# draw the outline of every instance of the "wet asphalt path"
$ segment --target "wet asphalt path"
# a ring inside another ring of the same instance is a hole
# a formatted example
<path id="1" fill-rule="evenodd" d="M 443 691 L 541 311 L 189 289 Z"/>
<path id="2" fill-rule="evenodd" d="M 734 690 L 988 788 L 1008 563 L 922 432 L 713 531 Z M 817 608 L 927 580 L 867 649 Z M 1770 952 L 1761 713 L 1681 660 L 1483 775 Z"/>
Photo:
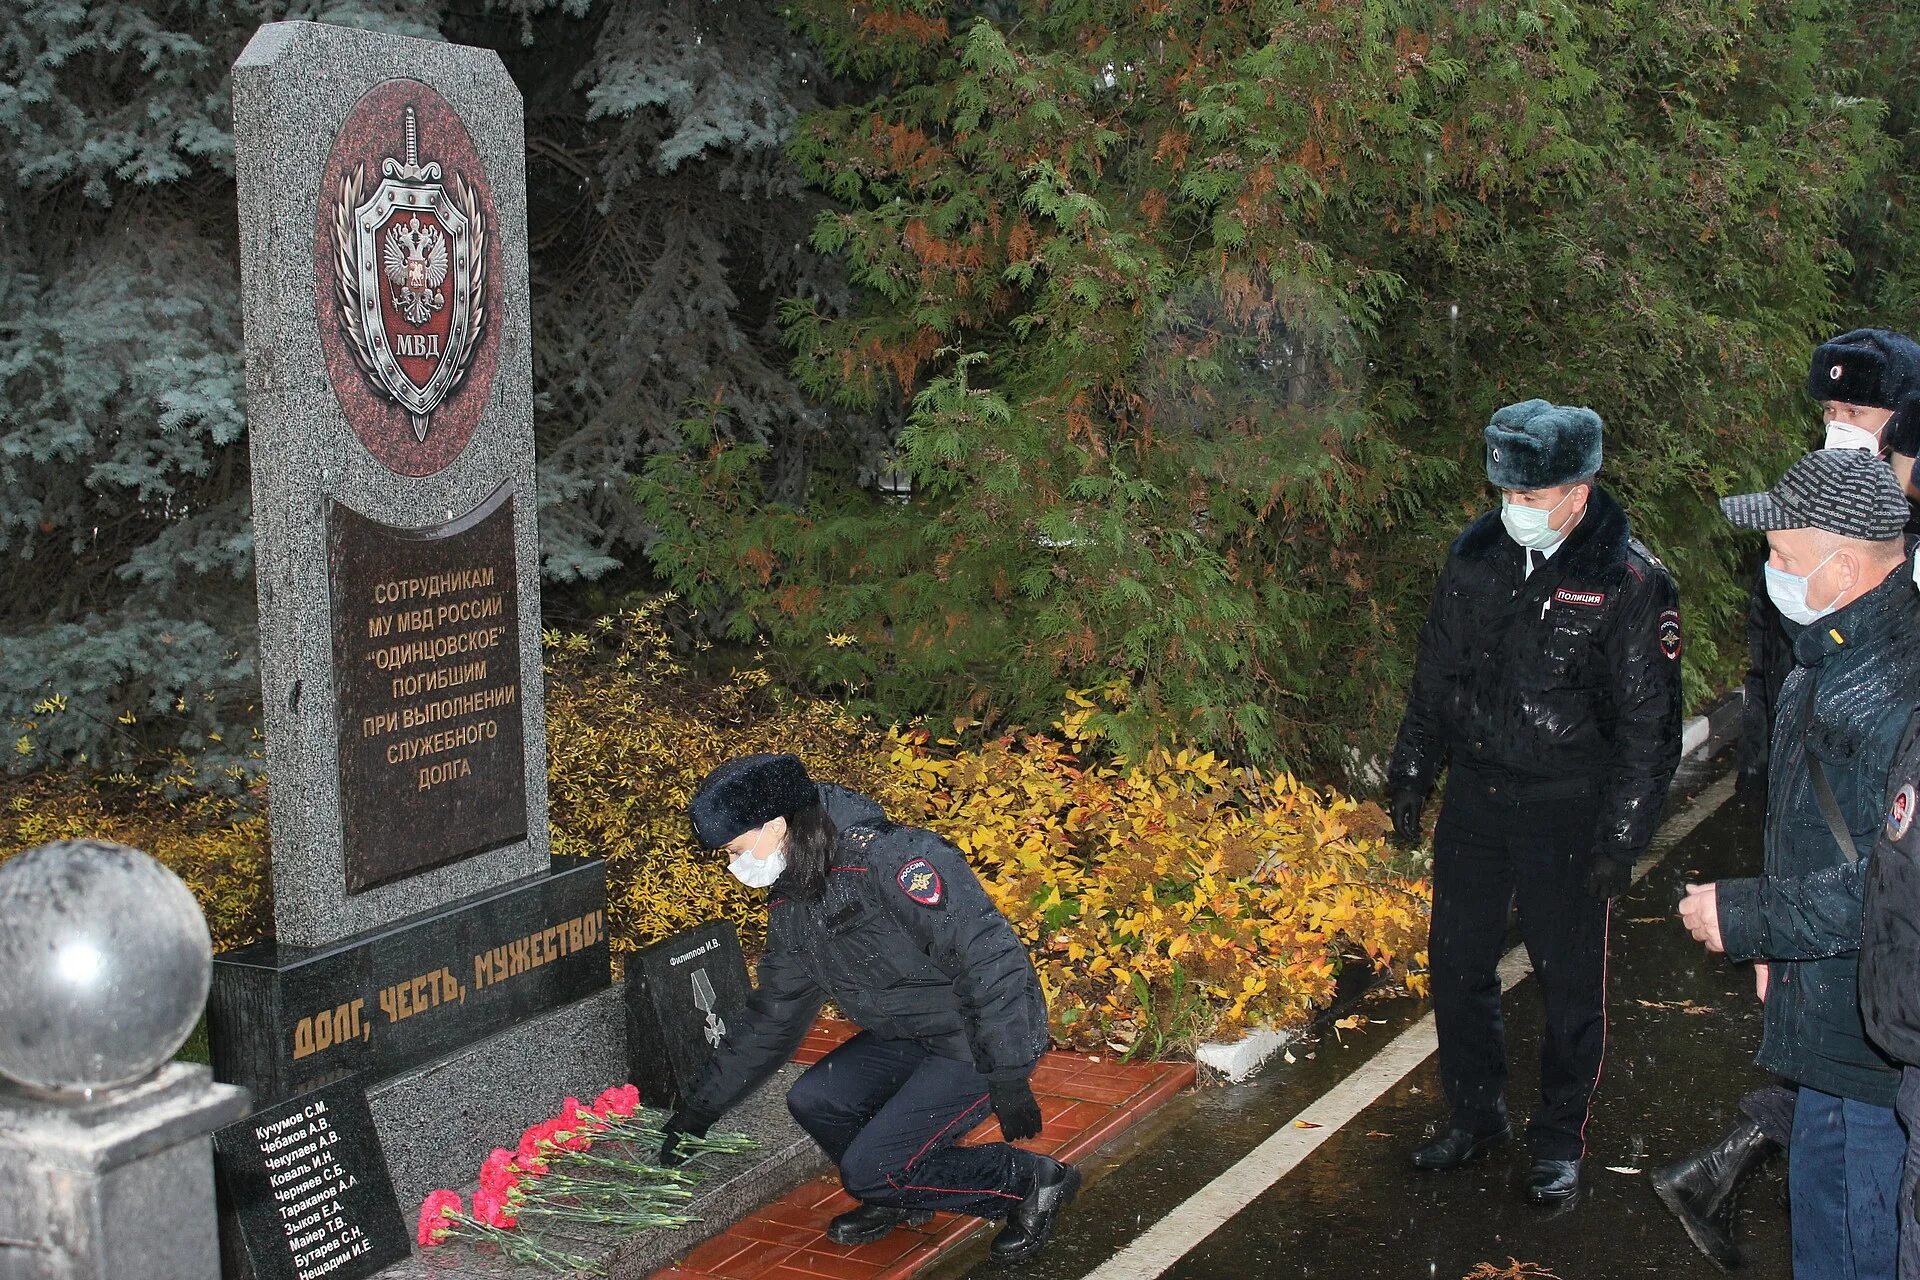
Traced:
<path id="1" fill-rule="evenodd" d="M 1297 1276 L 1347 1280 L 1457 1280 L 1469 1276 L 1554 1276 L 1564 1280 L 1716 1274 L 1649 1192 L 1646 1170 L 1718 1136 L 1736 1118 L 1739 1095 L 1764 1081 L 1749 1065 L 1761 1028 L 1749 970 L 1703 953 L 1672 916 L 1683 883 L 1751 873 L 1759 866 L 1760 815 L 1731 800 L 1680 841 L 1615 909 L 1608 1052 L 1589 1133 L 1585 1191 L 1571 1210 L 1546 1211 L 1525 1202 L 1521 1188 L 1527 1158 L 1519 1141 L 1482 1163 L 1448 1174 L 1417 1174 L 1406 1157 L 1444 1122 L 1436 1065 L 1430 1056 L 1297 1166 L 1162 1273 L 1171 1280 Z M 1142 1232 L 1213 1180 L 1427 1011 L 1423 1003 L 1401 998 L 1368 1002 L 1359 1011 L 1382 1022 L 1294 1047 L 1293 1064 L 1273 1063 L 1249 1085 L 1204 1088 L 1163 1111 L 1120 1160 L 1089 1169 L 1094 1176 L 1044 1255 L 1015 1273 L 992 1265 L 977 1248 L 935 1275 L 1075 1280 L 1091 1277 Z M 1742 1200 L 1737 1235 L 1749 1259 L 1739 1274 L 1759 1280 L 1788 1280 L 1784 1163 L 1776 1159 L 1755 1180 Z M 1505 997 L 1511 1104 L 1518 1133 L 1536 1098 L 1540 997 L 1525 980 Z M 1682 776 L 1669 815 L 1716 776 L 1703 770 Z M 1540 1271 L 1513 1270 L 1511 1261 L 1534 1264 Z"/>

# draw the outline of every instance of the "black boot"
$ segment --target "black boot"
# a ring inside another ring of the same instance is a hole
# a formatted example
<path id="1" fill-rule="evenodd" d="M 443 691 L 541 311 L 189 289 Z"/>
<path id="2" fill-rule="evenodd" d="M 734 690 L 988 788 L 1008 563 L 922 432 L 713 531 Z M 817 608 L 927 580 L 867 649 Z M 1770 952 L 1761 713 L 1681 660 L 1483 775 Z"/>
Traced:
<path id="1" fill-rule="evenodd" d="M 1035 1254 L 1047 1243 L 1059 1214 L 1079 1191 L 1082 1178 L 1078 1171 L 1051 1158 L 1038 1157 L 1041 1163 L 1034 1175 L 1033 1189 L 1012 1211 L 1007 1225 L 994 1240 L 990 1248 L 992 1259 L 1004 1263 L 1021 1263 Z"/>
<path id="2" fill-rule="evenodd" d="M 1650 1183 L 1662 1203 L 1677 1216 L 1695 1245 L 1715 1264 L 1726 1270 L 1738 1266 L 1742 1258 L 1730 1235 L 1736 1198 L 1742 1183 L 1780 1147 L 1750 1120 L 1743 1119 L 1712 1148 L 1676 1161 L 1653 1172 Z"/>
<path id="3" fill-rule="evenodd" d="M 933 1211 L 921 1209 L 911 1210 L 862 1202 L 859 1207 L 836 1216 L 829 1224 L 826 1233 L 829 1240 L 837 1244 L 852 1246 L 869 1243 L 883 1238 L 897 1225 L 922 1226 L 933 1218 Z"/>

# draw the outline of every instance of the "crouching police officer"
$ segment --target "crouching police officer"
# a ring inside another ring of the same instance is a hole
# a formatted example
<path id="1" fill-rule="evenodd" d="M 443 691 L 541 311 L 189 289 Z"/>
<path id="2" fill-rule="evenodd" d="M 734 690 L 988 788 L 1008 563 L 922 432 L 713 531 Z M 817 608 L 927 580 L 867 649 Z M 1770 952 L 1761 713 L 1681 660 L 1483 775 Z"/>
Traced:
<path id="1" fill-rule="evenodd" d="M 1081 1183 L 1080 1173 L 1057 1161 L 1000 1142 L 962 1147 L 958 1141 L 992 1111 L 1011 1141 L 1038 1136 L 1043 1120 L 1028 1080 L 1049 1039 L 1044 998 L 1029 957 L 958 851 L 930 831 L 894 824 L 873 801 L 836 786 L 816 785 L 792 755 L 755 755 L 729 761 L 706 777 L 688 807 L 700 843 L 730 853 L 729 871 L 749 886 L 770 888 L 768 945 L 744 1016 L 733 1020 L 704 1077 L 669 1123 L 661 1159 L 675 1164 L 678 1133 L 700 1134 L 790 1058 L 828 997 L 861 1031 L 802 1075 L 788 1095 L 789 1111 L 838 1165 L 844 1188 L 861 1205 L 831 1221 L 827 1236 L 847 1246 L 878 1240 L 898 1224 L 920 1225 L 937 1209 L 1009 1221 L 991 1246 L 996 1260 L 1018 1262 L 1038 1253 Z"/>
<path id="2" fill-rule="evenodd" d="M 1544 1204 L 1570 1201 L 1578 1192 L 1588 1110 L 1602 1065 L 1605 1035 L 1605 963 L 1611 900 L 1630 885 L 1632 865 L 1650 839 L 1680 752 L 1680 621 L 1672 578 L 1631 534 L 1622 508 L 1593 482 L 1602 460 L 1602 422 L 1592 410 L 1531 400 L 1498 410 L 1485 431 L 1487 478 L 1502 491 L 1502 507 L 1471 524 L 1453 544 L 1421 635 L 1415 677 L 1389 774 L 1394 826 L 1403 839 L 1417 839 L 1422 806 L 1443 764 L 1452 770 L 1434 840 L 1434 901 L 1429 948 L 1442 1080 L 1452 1116 L 1446 1134 L 1412 1154 L 1416 1168 L 1450 1171 L 1510 1137 L 1505 1095 L 1506 1067 L 1496 969 L 1512 902 L 1545 1004 L 1540 1106 L 1528 1126 L 1530 1199 Z"/>

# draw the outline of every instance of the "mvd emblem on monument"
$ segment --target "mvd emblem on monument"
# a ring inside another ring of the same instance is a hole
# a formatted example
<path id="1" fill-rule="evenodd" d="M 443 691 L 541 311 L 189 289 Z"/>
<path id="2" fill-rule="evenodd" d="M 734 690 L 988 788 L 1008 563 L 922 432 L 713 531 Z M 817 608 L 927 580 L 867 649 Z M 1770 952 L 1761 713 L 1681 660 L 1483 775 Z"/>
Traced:
<path id="1" fill-rule="evenodd" d="M 416 108 L 405 107 L 405 160 L 388 157 L 382 165 L 383 182 L 363 199 L 366 170 L 360 166 L 342 180 L 335 216 L 336 275 L 341 321 L 362 367 L 382 391 L 407 410 L 416 440 L 426 441 L 433 411 L 465 375 L 486 316 L 483 300 L 485 221 L 475 192 L 456 171 L 443 186 L 441 164 L 419 161 Z"/>
<path id="2" fill-rule="evenodd" d="M 497 344 L 497 255 L 491 244 L 491 197 L 471 140 L 449 104 L 425 84 L 400 79 L 377 86 L 358 103 L 337 140 L 323 180 L 319 243 L 321 275 L 320 320 L 329 373 L 349 422 L 369 451 L 392 470 L 415 476 L 434 474 L 458 456 L 470 438 L 489 390 Z"/>

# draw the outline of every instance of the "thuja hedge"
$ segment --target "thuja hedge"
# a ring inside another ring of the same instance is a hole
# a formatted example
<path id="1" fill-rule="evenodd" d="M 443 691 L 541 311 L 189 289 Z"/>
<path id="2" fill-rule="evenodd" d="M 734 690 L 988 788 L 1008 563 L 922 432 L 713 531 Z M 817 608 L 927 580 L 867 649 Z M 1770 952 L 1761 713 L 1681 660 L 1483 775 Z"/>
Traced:
<path id="1" fill-rule="evenodd" d="M 704 772 L 741 751 L 794 750 L 817 774 L 874 794 L 896 817 L 932 826 L 960 845 L 1035 957 L 1061 1042 L 1147 1054 L 1176 1050 L 1204 1033 L 1227 1034 L 1253 1020 L 1297 1023 L 1328 1001 L 1341 965 L 1356 959 L 1422 988 L 1428 887 L 1415 868 L 1396 864 L 1383 838 L 1387 823 L 1378 807 L 1309 788 L 1290 777 L 1234 768 L 1205 751 L 1155 750 L 1134 761 L 1114 760 L 1097 738 L 1093 711 L 1123 691 L 1076 698 L 1050 728 L 967 747 L 925 725 L 886 732 L 830 703 L 785 695 L 757 665 L 718 680 L 696 680 L 669 655 L 658 604 L 576 634 L 548 634 L 551 819 L 555 851 L 608 859 L 612 947 L 617 961 L 673 930 L 718 916 L 736 921 L 752 949 L 765 939 L 764 895 L 733 882 L 719 858 L 694 848 L 683 805 Z M 181 874 L 202 902 L 219 949 L 243 944 L 267 931 L 264 820 L 229 798 L 165 799 L 165 782 L 45 774 L 0 782 L 0 857 L 47 840 L 93 835 L 142 847 Z"/>
<path id="2" fill-rule="evenodd" d="M 815 221 L 814 248 L 842 257 L 863 293 L 848 309 L 799 298 L 783 312 L 799 378 L 811 393 L 852 410 L 895 415 L 906 503 L 876 501 L 872 462 L 854 450 L 816 449 L 805 503 L 767 502 L 768 461 L 718 399 L 685 427 L 696 448 L 657 456 L 636 491 L 658 534 L 652 560 L 695 607 L 728 616 L 737 637 L 772 636 L 781 671 L 866 698 L 890 720 L 923 713 L 1039 722 L 1064 688 L 1123 683 L 1130 696 L 1094 717 L 1126 751 L 1177 736 L 1250 760 L 1319 770 L 1380 751 L 1398 719 L 1415 633 L 1448 538 L 1487 502 L 1478 432 L 1496 406 L 1530 396 L 1594 405 L 1608 421 L 1606 482 L 1678 578 L 1690 627 L 1686 682 L 1696 698 L 1732 674 L 1752 546 L 1718 519 L 1712 498 L 1767 481 L 1818 428 L 1799 387 L 1811 341 L 1843 322 L 1833 286 L 1849 266 L 1836 229 L 1862 222 L 1853 200 L 1891 154 L 1876 127 L 1881 106 L 1847 68 L 1875 11 L 1807 1 L 1205 3 L 843 4 L 800 0 L 801 22 L 838 68 L 878 85 L 874 98 L 805 117 L 789 150 L 836 206 Z"/>

